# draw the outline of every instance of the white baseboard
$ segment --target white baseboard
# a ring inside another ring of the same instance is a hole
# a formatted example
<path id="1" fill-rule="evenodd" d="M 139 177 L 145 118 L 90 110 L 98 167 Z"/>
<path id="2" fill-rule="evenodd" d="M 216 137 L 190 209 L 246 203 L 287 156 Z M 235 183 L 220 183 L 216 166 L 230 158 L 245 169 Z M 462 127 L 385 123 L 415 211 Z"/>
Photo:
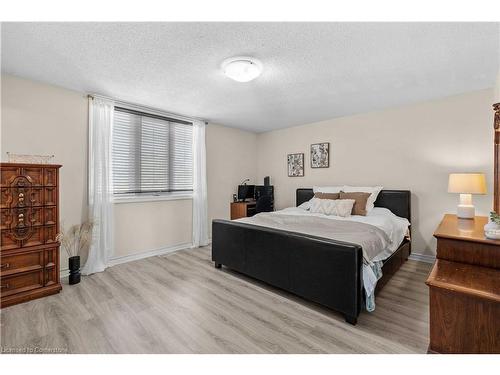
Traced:
<path id="1" fill-rule="evenodd" d="M 411 255 L 410 253 L 409 259 L 418 261 L 423 262 L 430 263 L 434 263 L 435 259 L 436 259 L 435 256 L 420 254 L 412 253 Z"/>
<path id="2" fill-rule="evenodd" d="M 69 276 L 69 269 L 65 268 L 67 269 L 61 269 L 60 272 L 60 278 L 64 278 Z"/>
<path id="3" fill-rule="evenodd" d="M 108 267 L 124 263 L 142 259 L 154 256 L 164 255 L 170 253 L 178 251 L 192 248 L 192 243 L 184 243 L 176 245 L 163 247 L 138 253 L 123 256 L 115 257 L 111 258 L 108 263 Z M 65 268 L 60 270 L 60 278 L 64 278 L 69 276 L 69 269 Z"/>
<path id="4" fill-rule="evenodd" d="M 174 252 L 181 250 L 193 248 L 191 243 L 185 243 L 176 245 L 163 247 L 139 253 L 123 256 L 111 258 L 108 263 L 109 267 L 119 264 L 142 259 L 154 256 L 162 255 Z"/>

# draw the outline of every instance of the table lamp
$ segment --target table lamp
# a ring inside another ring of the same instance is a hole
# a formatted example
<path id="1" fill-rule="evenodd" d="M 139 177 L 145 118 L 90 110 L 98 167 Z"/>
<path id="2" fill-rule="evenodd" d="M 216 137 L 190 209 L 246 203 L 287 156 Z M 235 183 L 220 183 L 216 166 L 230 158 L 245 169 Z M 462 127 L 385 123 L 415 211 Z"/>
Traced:
<path id="1" fill-rule="evenodd" d="M 475 208 L 472 202 L 472 194 L 486 194 L 487 191 L 485 177 L 483 173 L 453 173 L 449 175 L 448 193 L 460 193 L 460 202 L 457 208 L 457 217 L 464 219 L 473 219 L 475 215 Z"/>

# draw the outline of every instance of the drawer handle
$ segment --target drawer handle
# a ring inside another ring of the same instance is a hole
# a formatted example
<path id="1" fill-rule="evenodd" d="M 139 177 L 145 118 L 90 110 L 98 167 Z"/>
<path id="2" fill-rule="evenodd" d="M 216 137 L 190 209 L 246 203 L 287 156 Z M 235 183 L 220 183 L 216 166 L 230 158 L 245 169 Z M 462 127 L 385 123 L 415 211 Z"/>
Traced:
<path id="1" fill-rule="evenodd" d="M 4 263 L 6 264 L 2 264 L 0 267 L 0 269 L 7 269 L 11 266 L 10 265 L 9 263 Z"/>
<path id="2" fill-rule="evenodd" d="M 9 289 L 10 285 L 8 284 L 4 284 L 6 285 L 0 285 L 0 289 Z"/>

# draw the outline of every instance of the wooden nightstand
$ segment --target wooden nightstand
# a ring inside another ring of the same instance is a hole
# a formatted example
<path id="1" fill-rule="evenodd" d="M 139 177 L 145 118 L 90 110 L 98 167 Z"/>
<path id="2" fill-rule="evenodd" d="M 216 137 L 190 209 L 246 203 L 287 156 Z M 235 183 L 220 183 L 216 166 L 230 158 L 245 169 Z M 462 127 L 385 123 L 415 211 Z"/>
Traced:
<path id="1" fill-rule="evenodd" d="M 236 202 L 231 202 L 230 207 L 230 216 L 231 220 L 234 220 L 242 218 L 247 217 L 253 216 L 256 212 L 256 202 L 257 201 L 253 200 L 252 201 Z"/>
<path id="2" fill-rule="evenodd" d="M 434 234 L 437 239 L 437 259 L 426 282 L 429 287 L 430 301 L 430 336 L 429 353 L 500 353 L 500 241 L 485 239 L 483 227 L 489 219 L 477 216 L 474 220 L 459 219 L 454 215 L 446 214 Z"/>

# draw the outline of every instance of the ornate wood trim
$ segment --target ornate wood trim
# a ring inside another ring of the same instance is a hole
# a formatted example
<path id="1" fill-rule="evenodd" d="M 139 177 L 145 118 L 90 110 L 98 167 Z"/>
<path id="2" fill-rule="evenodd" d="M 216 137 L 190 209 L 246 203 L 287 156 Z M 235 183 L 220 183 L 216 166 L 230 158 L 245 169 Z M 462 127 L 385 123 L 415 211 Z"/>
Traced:
<path id="1" fill-rule="evenodd" d="M 499 182 L 500 174 L 499 170 L 500 166 L 500 102 L 492 105 L 495 112 L 494 117 L 494 129 L 495 133 L 494 140 L 494 206 L 493 208 L 497 213 L 500 212 L 500 180 Z"/>

